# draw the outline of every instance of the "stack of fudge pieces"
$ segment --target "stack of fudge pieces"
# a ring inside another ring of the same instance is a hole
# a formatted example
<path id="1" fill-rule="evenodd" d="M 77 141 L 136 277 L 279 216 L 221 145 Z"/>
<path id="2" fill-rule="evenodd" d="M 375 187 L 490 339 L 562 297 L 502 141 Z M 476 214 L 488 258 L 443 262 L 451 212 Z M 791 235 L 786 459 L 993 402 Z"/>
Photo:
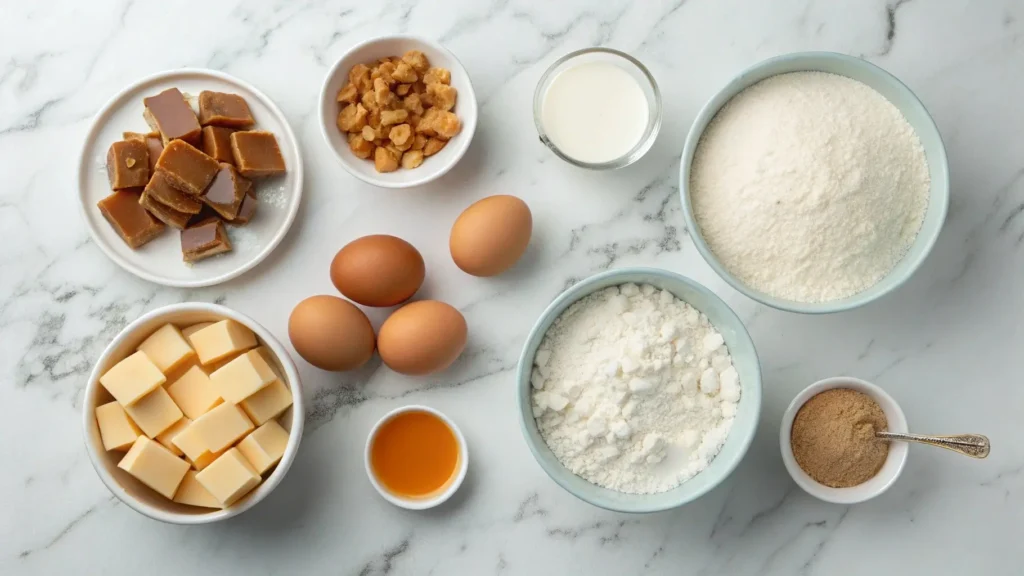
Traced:
<path id="1" fill-rule="evenodd" d="M 158 236 L 167 225 L 180 230 L 183 261 L 191 263 L 232 249 L 223 224 L 244 225 L 254 216 L 257 203 L 251 179 L 278 175 L 286 172 L 284 160 L 273 132 L 253 130 L 255 121 L 246 101 L 239 95 L 206 91 L 199 93 L 199 117 L 176 87 L 144 99 L 144 117 L 153 132 L 147 134 L 124 132 L 122 141 L 114 142 L 107 151 L 106 168 L 113 193 L 99 202 L 98 207 L 108 221 L 130 247 L 136 249 Z"/>

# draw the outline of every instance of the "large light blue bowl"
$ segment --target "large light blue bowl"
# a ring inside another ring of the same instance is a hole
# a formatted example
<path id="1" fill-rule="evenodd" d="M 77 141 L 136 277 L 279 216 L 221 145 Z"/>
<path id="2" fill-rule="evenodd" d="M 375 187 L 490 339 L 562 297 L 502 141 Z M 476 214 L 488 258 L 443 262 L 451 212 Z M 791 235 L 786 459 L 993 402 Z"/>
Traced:
<path id="1" fill-rule="evenodd" d="M 545 472 L 564 489 L 584 501 L 609 510 L 633 513 L 646 513 L 667 510 L 683 505 L 705 494 L 724 480 L 738 465 L 751 443 L 757 427 L 761 405 L 761 371 L 755 348 L 743 324 L 727 304 L 706 288 L 688 278 L 665 270 L 646 268 L 627 268 L 603 272 L 581 281 L 561 294 L 548 306 L 529 334 L 520 357 L 517 372 L 517 399 L 523 433 L 532 453 Z M 706 469 L 674 489 L 663 493 L 647 495 L 627 494 L 597 486 L 572 473 L 560 463 L 543 440 L 532 412 L 530 399 L 531 389 L 530 377 L 536 352 L 546 332 L 563 311 L 579 299 L 604 288 L 630 282 L 640 284 L 649 284 L 668 291 L 706 315 L 723 336 L 740 377 L 741 397 L 733 426 L 721 451 Z"/>
<path id="2" fill-rule="evenodd" d="M 720 276 L 737 290 L 755 300 L 772 307 L 793 312 L 817 314 L 840 312 L 862 306 L 883 296 L 905 283 L 919 267 L 935 244 L 947 214 L 949 199 L 949 178 L 946 154 L 939 131 L 924 106 L 909 88 L 886 71 L 861 59 L 837 53 L 821 52 L 804 52 L 780 56 L 763 61 L 745 70 L 711 98 L 698 114 L 687 136 L 680 166 L 680 192 L 685 220 L 691 237 L 700 254 Z M 931 179 L 929 205 L 920 232 L 908 252 L 890 273 L 874 286 L 845 299 L 818 303 L 804 303 L 781 299 L 748 287 L 724 268 L 705 241 L 693 216 L 689 186 L 692 159 L 703 132 L 722 106 L 744 89 L 771 76 L 797 71 L 820 71 L 838 74 L 862 82 L 880 93 L 899 109 L 918 135 L 925 152 Z"/>

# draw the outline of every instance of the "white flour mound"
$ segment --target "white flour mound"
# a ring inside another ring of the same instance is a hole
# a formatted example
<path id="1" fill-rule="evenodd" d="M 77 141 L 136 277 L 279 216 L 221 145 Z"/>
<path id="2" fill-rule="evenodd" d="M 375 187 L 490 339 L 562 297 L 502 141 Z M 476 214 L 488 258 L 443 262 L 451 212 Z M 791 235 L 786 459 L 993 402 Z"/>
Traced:
<path id="1" fill-rule="evenodd" d="M 733 422 L 740 398 L 739 378 L 721 334 L 710 324 L 707 317 L 667 292 L 646 285 L 626 284 L 596 292 L 571 305 L 554 323 L 539 346 L 532 375 L 532 406 L 542 437 L 560 462 L 574 473 L 595 484 L 622 492 L 641 494 L 663 492 L 672 489 L 707 467 L 723 446 Z"/>
<path id="2" fill-rule="evenodd" d="M 776 75 L 751 86 L 729 101 L 709 124 L 695 152 L 690 179 L 692 208 L 704 238 L 721 263 L 744 284 L 782 299 L 806 302 L 839 300 L 869 288 L 887 275 L 905 254 L 917 236 L 927 208 L 930 180 L 925 154 L 918 137 L 899 110 L 870 86 L 842 76 L 819 72 L 799 72 Z"/>

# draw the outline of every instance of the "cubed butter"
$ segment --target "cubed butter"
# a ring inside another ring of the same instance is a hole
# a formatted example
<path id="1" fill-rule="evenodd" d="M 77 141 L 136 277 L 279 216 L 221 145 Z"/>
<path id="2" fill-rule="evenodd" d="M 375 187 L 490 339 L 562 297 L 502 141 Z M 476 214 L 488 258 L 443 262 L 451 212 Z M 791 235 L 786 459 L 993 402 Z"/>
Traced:
<path id="1" fill-rule="evenodd" d="M 196 355 L 194 351 L 177 327 L 171 324 L 166 324 L 152 334 L 138 346 L 138 350 L 144 352 L 161 371 L 167 374 Z"/>
<path id="2" fill-rule="evenodd" d="M 190 340 L 203 365 L 207 365 L 233 354 L 255 347 L 257 343 L 255 336 L 251 330 L 232 320 L 222 320 L 195 332 L 191 334 Z"/>
<path id="3" fill-rule="evenodd" d="M 257 350 L 252 350 L 239 356 L 211 374 L 210 379 L 217 393 L 227 402 L 238 403 L 257 392 L 278 378 Z"/>
<path id="4" fill-rule="evenodd" d="M 183 375 L 167 387 L 168 392 L 174 401 L 188 418 L 195 420 L 222 402 L 220 395 L 216 392 L 206 372 L 198 366 L 193 366 Z"/>
<path id="5" fill-rule="evenodd" d="M 183 417 L 155 438 L 156 440 L 170 451 L 177 456 L 182 456 L 183 453 L 171 440 L 180 433 L 192 423 L 192 420 L 187 417 Z"/>
<path id="6" fill-rule="evenodd" d="M 261 345 L 254 350 L 259 353 L 277 377 L 279 380 L 284 380 L 280 370 L 278 368 L 274 355 L 267 346 Z"/>
<path id="7" fill-rule="evenodd" d="M 218 458 L 203 470 L 196 474 L 196 479 L 219 501 L 222 506 L 228 506 L 249 492 L 261 482 L 261 476 L 256 472 L 237 448 L 232 448 Z"/>
<path id="8" fill-rule="evenodd" d="M 123 406 L 130 405 L 163 384 L 166 380 L 165 376 L 143 351 L 139 351 L 122 360 L 100 377 L 99 381 L 110 394 Z"/>
<path id="9" fill-rule="evenodd" d="M 243 410 L 235 404 L 226 402 L 219 405 L 194 421 L 188 430 L 193 430 L 206 449 L 211 452 L 217 452 L 229 447 L 248 433 L 253 430 L 254 426 Z"/>
<path id="10" fill-rule="evenodd" d="M 189 467 L 187 462 L 173 454 L 160 444 L 144 436 L 139 436 L 135 443 L 119 463 L 118 467 L 124 470 L 146 485 L 169 499 L 173 499 L 175 493 Z"/>
<path id="11" fill-rule="evenodd" d="M 255 425 L 260 426 L 281 414 L 292 404 L 292 396 L 288 386 L 280 380 L 276 380 L 270 384 L 242 401 L 240 405 Z"/>
<path id="12" fill-rule="evenodd" d="M 162 386 L 157 388 L 133 404 L 126 406 L 125 410 L 148 437 L 155 438 L 176 423 L 182 418 L 182 412 Z"/>
<path id="13" fill-rule="evenodd" d="M 262 474 L 278 463 L 283 455 L 288 443 L 289 433 L 275 420 L 271 420 L 258 428 L 248 435 L 236 447 L 256 471 Z"/>
<path id="14" fill-rule="evenodd" d="M 188 470 L 181 482 L 174 496 L 174 501 L 178 503 L 207 508 L 221 508 L 221 504 L 213 496 L 203 485 L 196 480 L 196 476 L 197 472 L 193 470 Z"/>
<path id="15" fill-rule="evenodd" d="M 104 448 L 108 450 L 128 451 L 142 432 L 127 414 L 122 406 L 116 400 L 100 406 L 95 409 L 95 415 Z"/>
<path id="16" fill-rule="evenodd" d="M 196 470 L 201 470 L 223 453 L 221 452 L 212 452 L 208 450 L 203 442 L 196 432 L 194 422 L 192 424 L 171 438 L 172 444 L 177 447 L 192 464 Z"/>
<path id="17" fill-rule="evenodd" d="M 202 322 L 200 323 L 194 324 L 186 327 L 181 330 L 182 334 L 189 343 L 194 346 L 191 341 L 191 336 L 196 332 L 211 325 L 215 322 Z"/>

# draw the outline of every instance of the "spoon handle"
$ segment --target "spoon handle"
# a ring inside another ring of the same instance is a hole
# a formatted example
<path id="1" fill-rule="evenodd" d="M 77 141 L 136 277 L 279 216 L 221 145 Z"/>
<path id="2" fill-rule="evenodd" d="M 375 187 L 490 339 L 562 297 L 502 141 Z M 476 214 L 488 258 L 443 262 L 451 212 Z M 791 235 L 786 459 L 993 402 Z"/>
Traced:
<path id="1" fill-rule="evenodd" d="M 977 434 L 964 434 L 944 436 L 888 432 L 876 432 L 876 437 L 883 439 L 904 441 L 921 443 L 940 447 L 972 457 L 980 459 L 988 457 L 990 450 L 990 443 L 988 437 Z"/>

